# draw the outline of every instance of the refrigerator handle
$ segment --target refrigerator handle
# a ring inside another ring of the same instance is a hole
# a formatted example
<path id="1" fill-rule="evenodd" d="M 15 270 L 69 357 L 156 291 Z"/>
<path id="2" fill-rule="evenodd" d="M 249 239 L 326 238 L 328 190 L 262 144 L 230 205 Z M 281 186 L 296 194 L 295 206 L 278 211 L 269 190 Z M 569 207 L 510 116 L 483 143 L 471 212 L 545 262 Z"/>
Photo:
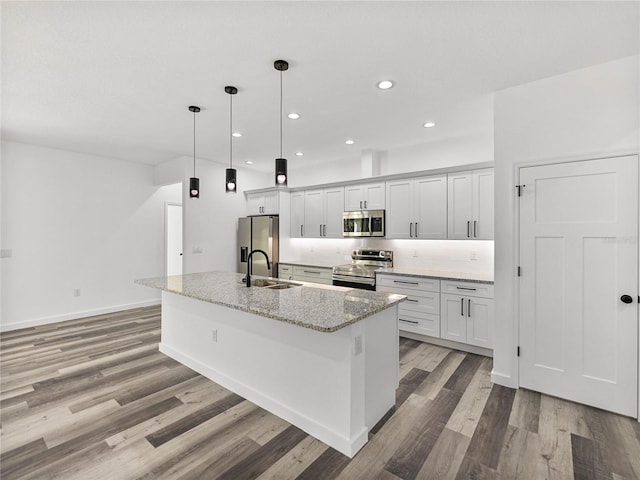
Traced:
<path id="1" fill-rule="evenodd" d="M 244 246 L 241 246 L 240 249 L 240 261 L 243 262 L 247 262 L 248 252 L 248 247 Z"/>

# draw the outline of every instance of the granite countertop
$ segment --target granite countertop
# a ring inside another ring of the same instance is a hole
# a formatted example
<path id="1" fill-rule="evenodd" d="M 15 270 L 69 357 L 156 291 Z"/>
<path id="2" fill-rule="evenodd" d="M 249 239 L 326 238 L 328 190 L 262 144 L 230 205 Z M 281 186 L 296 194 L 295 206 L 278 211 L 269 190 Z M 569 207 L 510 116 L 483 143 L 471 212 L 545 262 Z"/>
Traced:
<path id="1" fill-rule="evenodd" d="M 376 271 L 376 274 L 383 274 L 398 275 L 416 277 L 420 277 L 435 278 L 445 280 L 457 280 L 478 283 L 494 284 L 494 277 L 492 273 L 479 273 L 457 272 L 430 269 L 426 267 L 392 267 L 394 268 L 383 269 Z"/>
<path id="2" fill-rule="evenodd" d="M 333 332 L 388 308 L 404 300 L 407 296 L 387 293 L 321 285 L 304 282 L 286 282 L 276 279 L 279 283 L 296 283 L 302 286 L 278 290 L 262 287 L 246 287 L 241 281 L 244 275 L 238 273 L 214 271 L 209 272 L 135 280 L 135 283 L 215 304 L 278 320 L 323 332 Z M 252 281 L 266 278 L 252 275 Z"/>

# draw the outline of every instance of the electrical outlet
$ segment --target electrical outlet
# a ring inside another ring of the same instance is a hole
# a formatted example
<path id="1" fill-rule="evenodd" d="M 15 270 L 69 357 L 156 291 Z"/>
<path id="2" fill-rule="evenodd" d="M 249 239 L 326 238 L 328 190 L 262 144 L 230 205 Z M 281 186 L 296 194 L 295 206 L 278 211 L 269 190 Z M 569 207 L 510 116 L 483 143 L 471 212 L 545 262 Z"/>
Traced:
<path id="1" fill-rule="evenodd" d="M 478 255 L 476 251 L 471 251 L 470 254 L 470 260 L 473 261 L 477 261 L 478 257 Z"/>
<path id="2" fill-rule="evenodd" d="M 418 256 L 418 252 L 419 251 L 415 250 L 413 252 L 413 257 L 417 258 L 419 255 Z"/>
<path id="3" fill-rule="evenodd" d="M 195 254 L 202 254 L 203 252 L 203 251 L 202 247 L 198 246 L 194 246 L 192 249 L 192 253 Z"/>
<path id="4" fill-rule="evenodd" d="M 73 291 L 73 296 L 75 297 L 79 297 L 81 294 L 81 290 L 79 288 L 75 288 Z"/>
<path id="5" fill-rule="evenodd" d="M 212 342 L 217 343 L 218 339 L 218 336 L 217 329 L 215 329 L 211 331 L 211 338 Z"/>
<path id="6" fill-rule="evenodd" d="M 0 258 L 11 258 L 12 256 L 12 250 L 10 249 L 3 249 L 1 250 L 0 251 Z"/>

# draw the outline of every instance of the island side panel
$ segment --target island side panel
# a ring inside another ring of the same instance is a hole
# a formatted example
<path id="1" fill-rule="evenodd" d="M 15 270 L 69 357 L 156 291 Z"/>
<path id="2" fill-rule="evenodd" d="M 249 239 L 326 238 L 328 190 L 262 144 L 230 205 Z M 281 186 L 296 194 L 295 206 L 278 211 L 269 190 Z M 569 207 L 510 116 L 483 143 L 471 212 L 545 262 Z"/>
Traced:
<path id="1" fill-rule="evenodd" d="M 360 336 L 364 350 L 372 349 L 367 340 L 384 325 L 384 317 L 396 327 L 394 307 L 332 333 L 325 333 L 170 293 L 163 291 L 161 351 L 220 384 L 288 421 L 347 455 L 352 456 L 366 443 L 368 430 L 377 420 L 367 426 L 366 398 L 382 397 L 386 403 L 395 393 L 397 377 L 385 386 L 388 391 L 372 391 L 371 386 L 366 390 L 372 374 L 365 370 L 378 366 L 375 362 L 369 366 L 363 353 L 356 354 L 355 337 Z M 391 368 L 397 368 L 397 352 Z M 397 335 L 387 343 L 397 342 Z M 218 341 L 213 340 L 214 331 Z"/>
<path id="2" fill-rule="evenodd" d="M 373 428 L 382 417 L 395 405 L 396 397 L 396 390 L 399 384 L 399 337 L 397 315 L 397 304 L 366 319 L 364 323 L 366 344 L 365 345 L 366 368 L 365 395 L 365 424 L 369 430 Z"/>

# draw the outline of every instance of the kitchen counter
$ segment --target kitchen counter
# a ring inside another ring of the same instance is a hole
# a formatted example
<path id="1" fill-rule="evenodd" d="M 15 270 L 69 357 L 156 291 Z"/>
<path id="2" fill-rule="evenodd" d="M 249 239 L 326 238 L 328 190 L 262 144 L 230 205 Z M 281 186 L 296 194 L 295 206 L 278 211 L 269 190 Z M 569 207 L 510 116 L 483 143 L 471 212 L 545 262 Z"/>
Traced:
<path id="1" fill-rule="evenodd" d="M 401 276 L 422 277 L 439 279 L 444 280 L 460 280 L 470 282 L 490 284 L 494 284 L 494 278 L 493 274 L 485 273 L 478 273 L 456 272 L 430 269 L 426 267 L 394 267 L 376 271 L 376 274 L 401 275 Z"/>
<path id="2" fill-rule="evenodd" d="M 395 404 L 395 393 L 398 386 L 399 351 L 398 340 L 398 304 L 407 297 L 393 293 L 374 292 L 299 282 L 301 286 L 279 290 L 255 286 L 248 288 L 241 282 L 242 274 L 226 272 L 208 272 L 185 275 L 137 280 L 138 284 L 162 290 L 161 339 L 159 348 L 161 352 L 319 439 L 350 458 L 368 441 L 369 432 Z M 252 283 L 262 277 L 252 276 Z"/>
<path id="3" fill-rule="evenodd" d="M 400 295 L 330 286 L 326 286 L 305 282 L 282 282 L 300 284 L 302 286 L 284 289 L 272 289 L 261 287 L 247 287 L 242 282 L 243 274 L 217 271 L 210 272 L 135 280 L 138 284 L 246 312 L 323 332 L 333 332 L 338 330 L 390 307 L 406 298 Z M 264 277 L 252 276 L 253 281 Z"/>

